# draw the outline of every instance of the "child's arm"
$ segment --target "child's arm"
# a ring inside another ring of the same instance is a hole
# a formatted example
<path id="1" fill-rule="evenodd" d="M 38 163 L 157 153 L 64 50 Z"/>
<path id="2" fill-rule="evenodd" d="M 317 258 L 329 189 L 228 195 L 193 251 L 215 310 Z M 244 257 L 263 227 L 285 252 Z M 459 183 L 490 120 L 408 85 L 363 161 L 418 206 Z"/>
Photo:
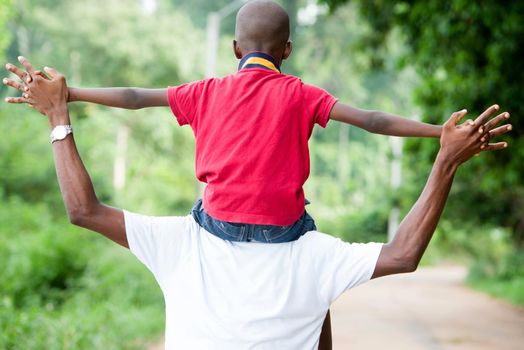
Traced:
<path id="1" fill-rule="evenodd" d="M 396 136 L 413 137 L 429 137 L 440 138 L 442 126 L 438 125 L 433 125 L 404 118 L 384 112 L 364 110 L 352 107 L 343 103 L 337 102 L 331 110 L 330 119 L 354 125 L 373 133 Z"/>
<path id="2" fill-rule="evenodd" d="M 147 107 L 164 106 L 168 106 L 167 91 L 166 89 L 155 89 L 133 88 L 123 87 L 125 88 L 69 88 L 68 102 L 73 102 L 78 101 L 89 102 L 114 107 L 129 109 L 139 109 Z"/>

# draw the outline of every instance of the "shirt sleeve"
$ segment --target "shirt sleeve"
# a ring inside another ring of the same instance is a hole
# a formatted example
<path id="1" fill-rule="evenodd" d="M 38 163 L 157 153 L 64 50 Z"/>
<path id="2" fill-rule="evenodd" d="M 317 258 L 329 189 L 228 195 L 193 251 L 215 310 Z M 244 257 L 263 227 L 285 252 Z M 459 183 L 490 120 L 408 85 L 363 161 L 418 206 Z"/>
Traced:
<path id="1" fill-rule="evenodd" d="M 202 95 L 203 95 L 207 79 L 185 84 L 174 87 L 168 87 L 167 91 L 168 95 L 168 100 L 170 107 L 180 126 L 188 124 L 192 125 L 195 118 L 198 114 L 198 110 Z"/>
<path id="2" fill-rule="evenodd" d="M 319 285 L 320 295 L 326 302 L 331 303 L 335 300 L 345 291 L 370 280 L 375 269 L 383 244 L 381 243 L 348 243 L 336 238 L 330 237 L 332 241 L 327 245 L 319 266 Z"/>
<path id="3" fill-rule="evenodd" d="M 189 217 L 154 217 L 142 215 L 130 212 L 124 210 L 126 233 L 130 251 L 152 272 L 161 287 L 166 276 L 173 268 L 181 259 L 184 253 L 188 251 L 191 230 Z"/>
<path id="4" fill-rule="evenodd" d="M 326 91 L 320 88 L 316 87 L 312 85 L 304 84 L 303 89 L 304 104 L 305 104 L 308 115 L 312 115 L 314 123 L 318 124 L 322 127 L 325 128 L 329 120 L 329 116 L 332 108 L 337 101 L 338 100 Z"/>

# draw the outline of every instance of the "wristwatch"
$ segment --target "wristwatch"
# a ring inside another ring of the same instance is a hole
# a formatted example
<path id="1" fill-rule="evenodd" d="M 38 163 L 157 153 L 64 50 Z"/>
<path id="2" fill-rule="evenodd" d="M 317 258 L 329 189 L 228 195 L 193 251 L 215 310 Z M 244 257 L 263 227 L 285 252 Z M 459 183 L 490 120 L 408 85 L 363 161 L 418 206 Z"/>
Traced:
<path id="1" fill-rule="evenodd" d="M 53 143 L 56 141 L 63 140 L 67 135 L 71 134 L 73 130 L 71 125 L 57 125 L 52 131 L 50 135 L 50 142 Z"/>

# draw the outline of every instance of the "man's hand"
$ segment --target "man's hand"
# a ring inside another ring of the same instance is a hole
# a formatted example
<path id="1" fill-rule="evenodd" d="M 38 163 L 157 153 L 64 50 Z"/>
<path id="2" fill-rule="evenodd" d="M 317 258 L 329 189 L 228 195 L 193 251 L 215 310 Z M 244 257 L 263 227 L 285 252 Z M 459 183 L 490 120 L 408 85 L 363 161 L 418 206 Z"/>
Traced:
<path id="1" fill-rule="evenodd" d="M 55 158 L 56 171 L 65 206 L 72 223 L 100 233 L 124 247 L 128 247 L 123 210 L 109 207 L 99 202 L 94 191 L 92 183 L 79 155 L 74 141 L 74 137 L 71 133 L 66 139 L 57 140 L 52 146 Z M 21 56 L 20 61 L 26 68 L 25 72 L 13 65 L 7 64 L 8 69 L 22 79 L 22 84 L 9 79 L 3 79 L 5 84 L 22 91 L 23 96 L 18 98 L 6 98 L 8 103 L 28 103 L 48 117 L 51 127 L 70 124 L 69 113 L 67 107 L 67 88 L 64 76 L 52 68 L 44 68 L 49 78 L 43 73 L 34 70 L 29 61 Z"/>
<path id="2" fill-rule="evenodd" d="M 65 122 L 63 121 L 55 120 L 57 115 L 64 115 L 63 111 L 67 108 L 68 91 L 64 75 L 51 68 L 45 67 L 44 70 L 47 74 L 49 78 L 35 70 L 32 65 L 27 59 L 20 57 L 19 59 L 26 69 L 26 73 L 13 65 L 9 64 L 7 66 L 9 70 L 19 76 L 22 81 L 22 84 L 6 78 L 3 83 L 19 90 L 23 93 L 21 98 L 8 97 L 6 101 L 12 103 L 27 103 L 49 118 L 51 124 L 55 125 Z"/>
<path id="3" fill-rule="evenodd" d="M 44 71 L 49 75 L 50 79 L 46 79 L 39 75 L 34 75 L 32 82 L 28 83 L 28 91 L 24 93 L 23 97 L 27 99 L 28 103 L 41 113 L 47 116 L 53 125 L 52 118 L 60 112 L 67 108 L 67 93 L 68 89 L 64 75 L 51 68 L 45 67 Z"/>
<path id="4" fill-rule="evenodd" d="M 443 125 L 441 139 L 441 147 L 426 186 L 415 204 L 401 223 L 393 240 L 383 246 L 374 271 L 373 278 L 399 273 L 415 271 L 436 227 L 449 193 L 456 170 L 461 164 L 482 151 L 502 149 L 508 147 L 506 142 L 489 143 L 489 138 L 509 132 L 512 126 L 508 124 L 496 128 L 500 122 L 509 118 L 509 113 L 501 113 L 488 121 L 489 117 L 500 109 L 498 105 L 494 105 L 481 114 L 476 120 L 469 120 L 459 126 L 459 122 L 468 112 L 463 110 L 452 114 L 449 120 Z"/>
<path id="5" fill-rule="evenodd" d="M 485 110 L 475 121 L 469 120 L 462 124 L 458 124 L 462 118 L 466 115 L 467 111 L 465 110 L 453 113 L 449 119 L 444 125 L 440 141 L 441 145 L 440 156 L 458 166 L 469 159 L 474 155 L 478 155 L 482 151 L 503 149 L 507 147 L 507 142 L 489 143 L 490 138 L 496 136 L 503 134 L 511 130 L 512 126 L 508 124 L 495 128 L 500 122 L 509 118 L 509 113 L 505 112 L 501 113 L 495 117 L 488 121 L 489 117 L 499 110 L 499 105 L 494 105 Z"/>
<path id="6" fill-rule="evenodd" d="M 33 66 L 26 58 L 19 56 L 19 61 L 24 66 L 25 71 L 10 63 L 6 63 L 6 69 L 8 70 L 20 78 L 20 81 L 16 81 L 7 77 L 3 79 L 3 84 L 18 90 L 23 93 L 21 97 L 8 97 L 4 100 L 9 103 L 14 103 L 18 104 L 22 103 L 26 103 L 31 107 L 35 107 L 34 100 L 38 100 L 40 102 L 41 108 L 37 108 L 42 114 L 47 115 L 44 111 L 50 111 L 47 105 L 42 105 L 43 99 L 42 101 L 40 95 L 37 96 L 31 93 L 29 87 L 31 84 L 40 83 L 47 80 L 55 80 L 55 74 L 58 81 L 59 80 L 64 79 L 64 83 L 65 85 L 65 80 L 61 74 L 50 68 L 45 68 L 47 73 L 52 76 L 52 79 L 42 72 L 33 68 Z M 62 94 L 63 96 L 65 93 L 66 102 L 68 98 L 68 90 L 66 86 Z M 46 94 L 55 95 L 58 91 L 47 91 Z M 30 97 L 34 95 L 33 98 Z"/>

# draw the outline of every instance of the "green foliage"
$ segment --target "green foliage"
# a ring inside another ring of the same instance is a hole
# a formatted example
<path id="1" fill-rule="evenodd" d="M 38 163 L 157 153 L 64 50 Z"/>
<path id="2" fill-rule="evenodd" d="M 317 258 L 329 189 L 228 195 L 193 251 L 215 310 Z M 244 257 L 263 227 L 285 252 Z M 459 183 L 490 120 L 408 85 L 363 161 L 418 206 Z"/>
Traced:
<path id="1" fill-rule="evenodd" d="M 137 339 L 148 337 L 159 332 L 163 325 L 163 308 L 160 292 L 151 275 L 123 248 L 114 247 L 95 239 L 93 234 L 74 227 L 63 220 L 53 220 L 49 208 L 44 204 L 28 204 L 16 198 L 7 199 L 3 198 L 0 210 L 0 225 L 3 234 L 0 243 L 0 254 L 2 261 L 0 272 L 0 348 L 5 349 L 124 349 L 139 348 L 140 344 Z M 98 259 L 92 259 L 94 251 Z"/>
<path id="2" fill-rule="evenodd" d="M 0 27 L 2 30 L 0 33 L 0 54 L 1 52 L 0 58 L 3 59 L 3 54 L 5 49 L 8 45 L 11 38 L 11 33 L 3 28 L 7 28 L 7 22 L 12 15 L 12 0 L 0 0 Z"/>
<path id="3" fill-rule="evenodd" d="M 511 279 L 485 278 L 471 279 L 468 281 L 469 285 L 485 292 L 495 297 L 507 299 L 512 303 L 518 305 L 524 305 L 524 293 L 522 292 L 524 289 L 524 277 L 518 276 Z"/>
<path id="4" fill-rule="evenodd" d="M 162 329 L 164 317 L 161 293 L 150 273 L 125 250 L 67 223 L 57 182 L 48 137 L 49 131 L 46 119 L 27 107 L 2 104 L 0 108 L 0 127 L 6 135 L 0 141 L 0 231 L 2 236 L 0 243 L 0 349 L 122 349 L 143 348 L 143 339 L 158 335 Z M 114 1 L 101 1 L 82 3 L 59 1 L 40 2 L 18 1 L 15 6 L 10 27 L 13 40 L 8 52 L 9 61 L 14 62 L 20 53 L 26 55 L 39 67 L 45 64 L 56 67 L 65 73 L 70 84 L 98 86 L 122 85 L 157 86 L 176 85 L 182 80 L 200 78 L 203 66 L 199 49 L 188 49 L 191 43 L 201 41 L 202 32 L 192 31 L 189 19 L 179 12 L 161 12 L 155 18 L 142 15 L 139 8 Z M 159 215 L 187 212 L 197 193 L 193 172 L 194 141 L 190 129 L 179 129 L 169 111 L 119 111 L 87 105 L 70 105 L 79 150 L 92 178 L 99 198 L 106 203 L 116 205 L 123 203 L 130 209 Z M 112 177 L 115 154 L 116 132 L 123 124 L 129 128 L 130 136 L 125 156 L 127 161 L 127 186 L 121 191 L 114 191 Z M 7 90 L 3 86 L 0 91 L 5 96 Z"/>
<path id="5" fill-rule="evenodd" d="M 510 151 L 484 154 L 462 170 L 463 175 L 457 179 L 457 186 L 461 187 L 461 201 L 466 201 L 466 215 L 473 220 L 488 220 L 493 224 L 512 228 L 514 242 L 522 246 L 524 242 L 524 215 L 522 202 L 524 169 L 523 137 L 524 123 L 520 117 L 524 112 L 524 108 L 520 102 L 524 96 L 520 83 L 524 77 L 524 3 L 520 1 L 510 1 L 503 3 L 493 0 L 480 2 L 459 0 L 435 1 L 350 1 L 359 5 L 360 13 L 374 29 L 374 39 L 364 37 L 363 45 L 382 61 L 389 53 L 384 44 L 392 30 L 397 29 L 403 34 L 405 42 L 409 50 L 401 60 L 404 65 L 414 65 L 422 81 L 416 92 L 416 99 L 424 111 L 424 120 L 433 123 L 442 123 L 452 111 L 467 107 L 471 116 L 477 115 L 495 101 L 515 116 L 512 120 L 514 131 L 505 138 L 511 145 Z M 414 139 L 408 145 L 409 154 L 422 154 L 410 160 L 410 167 L 428 166 L 433 159 L 438 146 Z M 321 0 L 334 10 L 349 0 Z M 420 183 L 425 179 L 420 177 L 416 180 Z"/>
<path id="6" fill-rule="evenodd" d="M 385 234 L 387 230 L 388 214 L 387 207 L 372 207 L 365 208 L 359 207 L 349 211 L 344 211 L 330 215 L 321 215 L 317 216 L 316 224 L 322 232 L 327 232 L 349 242 L 384 242 L 387 238 Z"/>
<path id="7" fill-rule="evenodd" d="M 28 1 L 19 2 L 17 16 L 18 31 L 26 37 L 25 41 L 19 39 L 13 49 L 29 57 L 36 55 L 32 61 L 38 66 L 45 64 L 54 66 L 69 78 L 69 83 L 73 85 L 132 86 L 138 85 L 165 86 L 179 80 L 181 70 L 187 71 L 188 60 L 191 65 L 198 61 L 198 51 L 185 51 L 182 60 L 182 50 L 193 41 L 199 40 L 198 36 L 185 30 L 192 25 L 187 18 L 175 12 L 156 12 L 154 21 L 146 14 L 142 14 L 139 1 L 128 3 L 125 7 L 117 0 L 98 0 L 86 2 L 60 1 L 60 5 L 55 7 L 37 6 Z"/>

